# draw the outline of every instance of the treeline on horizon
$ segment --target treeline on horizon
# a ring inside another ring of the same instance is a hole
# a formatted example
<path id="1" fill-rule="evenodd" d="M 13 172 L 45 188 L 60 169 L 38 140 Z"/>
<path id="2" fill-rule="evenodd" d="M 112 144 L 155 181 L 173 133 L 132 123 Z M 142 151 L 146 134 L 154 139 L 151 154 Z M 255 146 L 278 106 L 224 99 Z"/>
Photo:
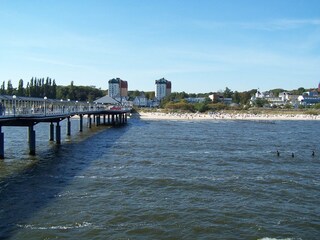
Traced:
<path id="1" fill-rule="evenodd" d="M 26 83 L 26 87 L 24 87 L 24 81 L 20 78 L 17 88 L 13 87 L 11 80 L 7 80 L 7 84 L 4 80 L 0 89 L 0 95 L 14 95 L 24 97 L 34 97 L 41 98 L 46 97 L 50 99 L 66 99 L 82 101 L 92 101 L 105 95 L 107 92 L 97 88 L 88 86 L 75 86 L 73 81 L 67 86 L 60 86 L 56 85 L 55 79 L 48 78 L 37 78 L 33 77 L 30 81 Z"/>
<path id="2" fill-rule="evenodd" d="M 107 95 L 108 91 L 89 86 L 76 86 L 72 80 L 69 86 L 56 85 L 55 79 L 48 78 L 39 78 L 33 77 L 30 81 L 26 83 L 26 88 L 24 85 L 24 81 L 20 79 L 17 87 L 12 86 L 11 80 L 3 81 L 3 82 L 0 88 L 0 95 L 15 95 L 25 97 L 37 97 L 41 98 L 46 97 L 50 99 L 66 99 L 82 101 L 93 101 L 106 95 Z M 227 86 L 224 91 L 221 90 L 217 92 L 201 93 L 172 92 L 173 93 L 161 100 L 161 107 L 166 108 L 172 108 L 181 107 L 187 109 L 192 108 L 196 105 L 201 105 L 200 108 L 202 108 L 203 104 L 186 104 L 186 98 L 206 98 L 205 105 L 207 105 L 213 102 L 209 99 L 209 95 L 216 94 L 225 98 L 232 98 L 232 102 L 243 106 L 249 104 L 251 97 L 259 90 L 255 89 L 243 92 L 233 91 Z M 300 95 L 307 91 L 316 90 L 314 89 L 306 89 L 302 87 L 295 90 L 287 90 L 279 88 L 268 91 L 278 98 L 280 92 L 288 92 L 294 95 Z M 143 94 L 148 99 L 155 99 L 155 92 L 153 91 L 144 92 L 144 91 L 135 90 L 133 91 L 128 91 L 128 96 L 129 100 L 134 100 L 135 97 L 139 97 Z M 216 105 L 220 103 L 212 103 Z"/>

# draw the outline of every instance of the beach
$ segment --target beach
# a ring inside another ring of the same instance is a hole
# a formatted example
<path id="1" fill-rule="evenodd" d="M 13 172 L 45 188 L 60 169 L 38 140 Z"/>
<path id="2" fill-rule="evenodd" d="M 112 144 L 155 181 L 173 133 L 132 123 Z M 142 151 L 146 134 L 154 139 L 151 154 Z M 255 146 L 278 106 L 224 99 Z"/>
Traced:
<path id="1" fill-rule="evenodd" d="M 159 120 L 260 120 L 264 121 L 287 120 L 320 120 L 320 115 L 302 114 L 263 114 L 241 113 L 225 113 L 221 112 L 207 113 L 174 113 L 152 112 L 138 112 L 140 119 Z"/>

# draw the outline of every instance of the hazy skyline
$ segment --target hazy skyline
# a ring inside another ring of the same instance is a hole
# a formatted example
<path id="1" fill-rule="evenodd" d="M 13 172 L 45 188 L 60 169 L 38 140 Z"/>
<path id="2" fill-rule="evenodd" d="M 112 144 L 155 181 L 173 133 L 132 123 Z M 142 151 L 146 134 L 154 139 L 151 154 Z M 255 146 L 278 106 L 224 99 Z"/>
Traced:
<path id="1" fill-rule="evenodd" d="M 108 89 L 108 80 L 118 77 L 128 81 L 129 90 L 154 91 L 154 81 L 163 77 L 172 82 L 172 91 L 195 93 L 217 91 L 228 87 L 232 90 L 243 91 L 253 89 L 267 90 L 275 88 L 294 89 L 301 87 L 310 88 L 317 87 L 320 77 L 320 0 L 267 0 L 263 1 L 245 0 L 201 0 L 197 1 L 159 0 L 123 0 L 61 1 L 57 0 L 35 1 L 0 0 L 0 27 L 1 31 L 0 46 L 0 82 L 11 80 L 14 86 L 18 86 L 19 78 L 29 82 L 31 77 L 55 79 L 58 85 L 69 85 L 72 80 L 75 85 L 94 85 L 103 89 Z"/>

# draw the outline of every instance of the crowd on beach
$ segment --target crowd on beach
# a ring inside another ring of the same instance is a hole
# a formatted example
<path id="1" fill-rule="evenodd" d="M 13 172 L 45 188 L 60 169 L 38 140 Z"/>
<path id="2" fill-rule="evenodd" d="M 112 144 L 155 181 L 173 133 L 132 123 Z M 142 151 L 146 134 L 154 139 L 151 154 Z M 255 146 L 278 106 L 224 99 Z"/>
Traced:
<path id="1" fill-rule="evenodd" d="M 152 112 L 139 112 L 140 118 L 143 119 L 152 119 L 157 120 L 164 119 L 164 120 L 168 119 L 177 120 L 320 120 L 320 115 L 296 114 L 263 114 L 241 113 L 227 113 L 221 112 L 199 113 L 174 113 Z"/>

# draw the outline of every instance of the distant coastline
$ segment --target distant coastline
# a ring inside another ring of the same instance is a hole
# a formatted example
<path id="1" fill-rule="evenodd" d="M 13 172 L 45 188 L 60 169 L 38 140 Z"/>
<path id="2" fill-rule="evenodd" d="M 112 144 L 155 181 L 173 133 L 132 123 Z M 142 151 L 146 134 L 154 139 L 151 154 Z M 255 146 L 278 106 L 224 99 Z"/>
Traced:
<path id="1" fill-rule="evenodd" d="M 320 120 L 320 115 L 309 114 L 295 113 L 253 113 L 231 112 L 224 112 L 202 113 L 181 113 L 169 112 L 169 113 L 153 111 L 140 111 L 136 113 L 138 117 L 142 119 L 155 120 L 260 120 L 264 121 L 287 120 Z"/>

